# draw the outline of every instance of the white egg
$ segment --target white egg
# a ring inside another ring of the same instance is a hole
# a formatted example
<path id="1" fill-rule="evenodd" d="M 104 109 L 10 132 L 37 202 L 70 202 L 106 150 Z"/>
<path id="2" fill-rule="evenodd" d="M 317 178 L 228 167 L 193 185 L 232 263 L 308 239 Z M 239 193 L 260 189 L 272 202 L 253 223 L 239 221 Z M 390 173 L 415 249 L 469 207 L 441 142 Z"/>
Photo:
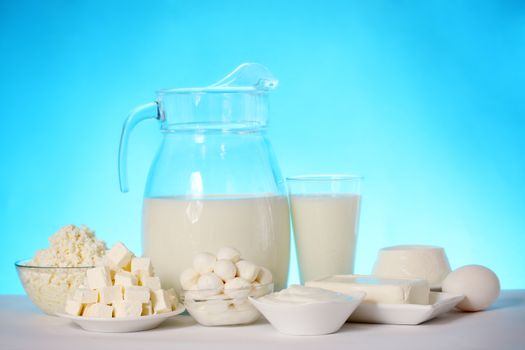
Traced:
<path id="1" fill-rule="evenodd" d="M 483 310 L 490 306 L 497 298 L 500 292 L 500 283 L 498 277 L 493 271 L 483 266 L 477 265 L 468 265 L 456 269 L 447 276 L 442 283 L 442 288 L 443 292 L 459 294 L 462 294 L 466 297 L 456 306 L 463 311 L 478 311 Z"/>

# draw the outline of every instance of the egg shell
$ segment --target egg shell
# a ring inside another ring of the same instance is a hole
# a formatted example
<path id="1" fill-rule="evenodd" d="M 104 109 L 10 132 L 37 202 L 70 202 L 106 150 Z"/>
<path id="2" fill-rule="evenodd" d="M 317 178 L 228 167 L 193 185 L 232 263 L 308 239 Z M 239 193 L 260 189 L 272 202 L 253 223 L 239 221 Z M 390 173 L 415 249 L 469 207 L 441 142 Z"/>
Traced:
<path id="1" fill-rule="evenodd" d="M 464 311 L 480 311 L 485 309 L 491 305 L 497 298 L 500 292 L 500 283 L 498 277 L 492 270 L 480 265 L 468 265 L 459 268 L 450 273 L 444 280 L 442 284 L 442 288 L 443 292 L 459 294 L 462 294 L 466 297 L 456 307 Z"/>

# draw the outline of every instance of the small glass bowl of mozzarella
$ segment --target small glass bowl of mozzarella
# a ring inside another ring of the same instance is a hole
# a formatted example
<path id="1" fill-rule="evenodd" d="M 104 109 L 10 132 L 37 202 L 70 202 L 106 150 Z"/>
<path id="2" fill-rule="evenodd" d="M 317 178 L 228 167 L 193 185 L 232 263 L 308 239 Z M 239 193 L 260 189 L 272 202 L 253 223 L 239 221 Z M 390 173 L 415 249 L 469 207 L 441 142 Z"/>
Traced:
<path id="1" fill-rule="evenodd" d="M 200 290 L 196 289 L 190 290 L 183 290 L 182 296 L 182 300 L 187 310 L 194 319 L 200 324 L 206 326 L 218 326 L 248 324 L 256 321 L 261 315 L 257 309 L 250 302 L 247 297 L 252 297 L 257 298 L 272 293 L 274 288 L 273 283 L 263 284 L 253 283 L 248 286 L 244 286 L 239 288 L 224 288 Z"/>

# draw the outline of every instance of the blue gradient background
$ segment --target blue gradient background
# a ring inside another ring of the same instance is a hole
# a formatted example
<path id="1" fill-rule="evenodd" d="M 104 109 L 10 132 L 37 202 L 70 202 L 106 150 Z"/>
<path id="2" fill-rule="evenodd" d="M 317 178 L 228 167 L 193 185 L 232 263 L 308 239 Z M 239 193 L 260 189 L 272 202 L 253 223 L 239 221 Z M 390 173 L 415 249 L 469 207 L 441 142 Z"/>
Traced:
<path id="1" fill-rule="evenodd" d="M 65 223 L 88 224 L 110 244 L 120 239 L 140 253 L 141 198 L 149 165 L 160 139 L 156 122 L 145 123 L 133 134 L 130 152 L 130 194 L 119 194 L 116 168 L 119 131 L 129 109 L 154 99 L 154 91 L 162 87 L 202 86 L 218 79 L 244 61 L 255 61 L 267 65 L 282 82 L 271 98 L 272 115 L 270 136 L 284 175 L 317 172 L 355 172 L 366 176 L 356 272 L 369 273 L 379 247 L 406 242 L 444 245 L 453 267 L 476 262 L 496 270 L 504 288 L 525 288 L 525 203 L 525 92 L 525 4 L 519 1 L 272 1 L 268 2 L 242 1 L 0 1 L 0 230 L 2 237 L 0 248 L 0 293 L 22 293 L 12 262 L 30 256 L 39 248 L 47 246 L 47 237 Z M 296 266 L 292 266 L 291 281 L 297 281 Z"/>

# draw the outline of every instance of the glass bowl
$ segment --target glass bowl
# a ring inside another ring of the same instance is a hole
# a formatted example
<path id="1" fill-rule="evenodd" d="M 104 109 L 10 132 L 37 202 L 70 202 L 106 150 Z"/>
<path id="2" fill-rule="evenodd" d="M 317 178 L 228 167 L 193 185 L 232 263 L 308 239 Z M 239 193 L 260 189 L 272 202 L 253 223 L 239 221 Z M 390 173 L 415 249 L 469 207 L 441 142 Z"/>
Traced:
<path id="1" fill-rule="evenodd" d="M 254 322 L 259 318 L 261 314 L 249 301 L 247 297 L 259 297 L 273 292 L 274 286 L 272 282 L 268 284 L 253 285 L 248 288 L 231 289 L 226 292 L 217 293 L 217 290 L 184 290 L 181 299 L 190 315 L 200 324 L 206 326 L 218 326 L 248 324 Z"/>
<path id="2" fill-rule="evenodd" d="M 63 312 L 65 303 L 69 295 L 77 288 L 84 283 L 86 271 L 94 266 L 78 267 L 51 267 L 33 266 L 28 264 L 30 260 L 20 260 L 15 263 L 18 275 L 27 295 L 34 304 L 47 314 L 55 316 L 57 312 Z"/>

